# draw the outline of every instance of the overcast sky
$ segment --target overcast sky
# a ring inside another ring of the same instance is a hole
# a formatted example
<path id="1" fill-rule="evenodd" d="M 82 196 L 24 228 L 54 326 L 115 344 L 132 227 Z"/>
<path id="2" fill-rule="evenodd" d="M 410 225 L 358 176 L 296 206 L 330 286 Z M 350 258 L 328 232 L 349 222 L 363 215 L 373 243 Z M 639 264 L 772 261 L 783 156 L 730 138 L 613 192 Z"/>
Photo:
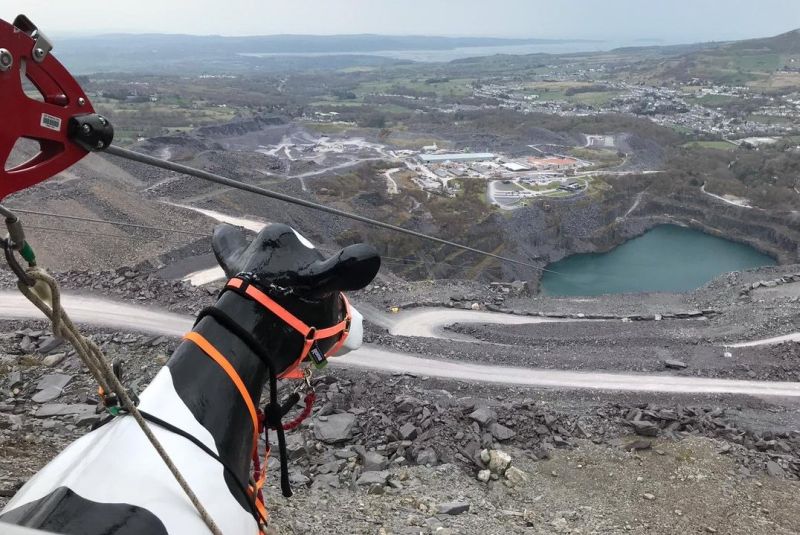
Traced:
<path id="1" fill-rule="evenodd" d="M 327 34 L 362 33 L 471 36 L 610 39 L 614 40 L 659 39 L 671 42 L 689 42 L 736 39 L 774 35 L 800 26 L 800 0 L 280 0 L 0 0 L 0 18 L 9 21 L 22 9 L 47 34 L 57 36 L 69 33 L 138 32 L 237 35 L 260 35 L 284 33 Z"/>

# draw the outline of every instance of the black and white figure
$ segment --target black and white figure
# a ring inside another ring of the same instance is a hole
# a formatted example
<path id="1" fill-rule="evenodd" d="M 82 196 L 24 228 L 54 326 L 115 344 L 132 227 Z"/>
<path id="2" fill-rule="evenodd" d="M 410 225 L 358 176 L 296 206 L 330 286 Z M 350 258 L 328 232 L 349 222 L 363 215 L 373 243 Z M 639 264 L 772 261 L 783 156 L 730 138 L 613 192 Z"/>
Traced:
<path id="1" fill-rule="evenodd" d="M 207 527 L 132 418 L 121 416 L 74 442 L 23 486 L 0 514 L 0 521 L 61 533 L 88 535 L 193 534 L 209 533 Z M 226 224 L 215 228 L 212 247 L 228 278 L 246 272 L 253 284 L 306 324 L 324 328 L 342 321 L 343 314 L 340 292 L 363 288 L 376 276 L 381 260 L 373 248 L 362 244 L 349 246 L 327 259 L 314 246 L 287 225 L 269 225 L 249 243 L 241 229 Z M 222 368 L 192 343 L 184 340 L 140 397 L 139 408 L 188 432 L 220 456 L 243 483 L 248 480 L 254 427 L 242 396 Z M 188 439 L 154 425 L 150 426 L 223 533 L 254 535 L 258 529 L 247 503 L 221 465 Z M 255 337 L 280 374 L 295 361 L 303 346 L 303 336 L 256 302 L 233 291 L 225 291 L 215 305 Z M 269 376 L 266 367 L 241 339 L 207 315 L 194 327 L 230 361 L 257 404 Z M 352 322 L 342 353 L 361 346 L 363 317 L 351 308 Z M 321 341 L 320 350 L 327 351 L 337 340 Z"/>

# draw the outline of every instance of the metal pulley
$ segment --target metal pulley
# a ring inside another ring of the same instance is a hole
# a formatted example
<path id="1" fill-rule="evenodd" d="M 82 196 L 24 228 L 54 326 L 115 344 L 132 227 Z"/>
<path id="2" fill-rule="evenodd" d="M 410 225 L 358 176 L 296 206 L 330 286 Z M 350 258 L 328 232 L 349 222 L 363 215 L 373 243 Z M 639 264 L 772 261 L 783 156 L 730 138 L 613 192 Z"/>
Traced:
<path id="1" fill-rule="evenodd" d="M 97 115 L 87 96 L 72 76 L 51 53 L 52 44 L 27 17 L 19 15 L 13 24 L 0 20 L 0 133 L 0 200 L 10 194 L 41 182 L 61 172 L 77 162 L 91 150 L 108 147 L 113 137 L 113 129 L 107 120 Z M 15 146 L 21 138 L 38 142 L 39 152 L 27 160 L 12 167 L 8 161 Z M 26 78 L 41 95 L 41 101 L 26 94 L 23 84 Z M 69 137 L 71 131 L 76 134 L 76 142 L 72 142 Z M 83 125 L 88 125 L 88 132 Z"/>

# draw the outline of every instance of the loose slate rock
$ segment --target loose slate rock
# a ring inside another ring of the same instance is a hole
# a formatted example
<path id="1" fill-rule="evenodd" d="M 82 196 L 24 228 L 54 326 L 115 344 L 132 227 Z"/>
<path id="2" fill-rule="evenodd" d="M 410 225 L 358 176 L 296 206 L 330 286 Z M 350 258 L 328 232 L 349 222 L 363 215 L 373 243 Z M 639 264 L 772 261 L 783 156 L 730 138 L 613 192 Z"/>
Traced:
<path id="1" fill-rule="evenodd" d="M 382 471 L 369 471 L 363 472 L 356 482 L 358 486 L 370 486 L 378 484 L 382 485 L 385 484 L 389 476 L 389 472 L 384 470 Z"/>
<path id="2" fill-rule="evenodd" d="M 53 400 L 59 397 L 62 393 L 64 388 L 72 378 L 72 375 L 58 374 L 50 374 L 43 377 L 39 382 L 36 387 L 38 391 L 31 399 L 37 403 L 45 403 Z"/>
<path id="3" fill-rule="evenodd" d="M 494 423 L 489 426 L 489 430 L 494 437 L 495 438 L 500 441 L 504 441 L 513 438 L 516 434 L 516 432 L 509 428 L 497 423 Z"/>
<path id="4" fill-rule="evenodd" d="M 652 441 L 644 439 L 640 439 L 630 443 L 625 447 L 626 451 L 631 451 L 646 450 L 652 448 Z"/>
<path id="5" fill-rule="evenodd" d="M 12 389 L 23 385 L 23 378 L 21 372 L 17 370 L 10 372 L 8 379 L 8 386 Z"/>
<path id="6" fill-rule="evenodd" d="M 437 510 L 438 514 L 449 515 L 458 515 L 469 511 L 471 505 L 467 502 L 451 502 L 438 505 Z"/>
<path id="7" fill-rule="evenodd" d="M 46 355 L 54 351 L 58 348 L 64 343 L 64 339 L 59 337 L 53 336 L 49 336 L 39 341 L 38 352 Z"/>
<path id="8" fill-rule="evenodd" d="M 36 346 L 29 336 L 24 336 L 20 343 L 19 347 L 22 352 L 27 354 L 32 353 L 36 350 Z"/>
<path id="9" fill-rule="evenodd" d="M 324 421 L 318 418 L 314 422 L 314 434 L 316 439 L 329 444 L 347 441 L 352 437 L 356 421 L 355 415 L 348 413 L 341 413 L 327 416 Z"/>
<path id="10" fill-rule="evenodd" d="M 684 369 L 688 367 L 688 365 L 681 361 L 672 359 L 668 359 L 664 361 L 665 367 L 669 369 Z"/>
<path id="11" fill-rule="evenodd" d="M 505 476 L 507 480 L 511 485 L 516 487 L 524 485 L 528 480 L 528 475 L 523 471 L 518 468 L 511 466 L 505 472 Z"/>
<path id="12" fill-rule="evenodd" d="M 472 412 L 469 417 L 477 422 L 482 425 L 486 425 L 496 420 L 497 416 L 496 412 L 491 409 L 487 408 L 479 408 Z"/>
<path id="13" fill-rule="evenodd" d="M 633 427 L 636 434 L 643 436 L 656 437 L 659 433 L 659 427 L 655 423 L 647 421 L 641 420 L 634 421 L 629 422 Z"/>
<path id="14" fill-rule="evenodd" d="M 418 433 L 418 428 L 411 423 L 407 423 L 400 427 L 400 435 L 403 440 L 413 440 L 417 437 Z"/>
<path id="15" fill-rule="evenodd" d="M 428 465 L 433 466 L 438 463 L 438 456 L 435 450 L 428 448 L 419 452 L 416 457 L 416 462 L 420 465 Z"/>
<path id="16" fill-rule="evenodd" d="M 769 460 L 766 464 L 766 469 L 769 475 L 773 477 L 780 478 L 784 477 L 785 473 L 783 469 L 779 464 L 774 461 Z"/>
<path id="17" fill-rule="evenodd" d="M 386 468 L 388 464 L 388 459 L 383 455 L 379 453 L 375 452 L 366 452 L 363 456 L 363 465 L 365 471 L 380 471 Z"/>
<path id="18" fill-rule="evenodd" d="M 74 415 L 93 414 L 95 413 L 95 406 L 86 404 L 73 404 L 71 405 L 59 403 L 55 403 L 53 404 L 47 404 L 40 407 L 35 414 L 35 417 L 40 418 L 54 416 Z"/>
<path id="19" fill-rule="evenodd" d="M 63 361 L 66 356 L 66 353 L 62 352 L 60 353 L 54 353 L 45 357 L 42 361 L 44 365 L 49 367 L 53 367 L 57 365 Z"/>

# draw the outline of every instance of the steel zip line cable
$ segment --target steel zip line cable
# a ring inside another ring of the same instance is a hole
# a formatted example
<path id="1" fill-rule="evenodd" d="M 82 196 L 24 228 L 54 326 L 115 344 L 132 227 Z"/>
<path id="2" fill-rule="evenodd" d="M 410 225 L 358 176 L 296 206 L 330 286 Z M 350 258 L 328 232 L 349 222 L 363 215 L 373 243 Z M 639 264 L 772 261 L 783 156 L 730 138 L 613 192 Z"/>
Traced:
<path id="1" fill-rule="evenodd" d="M 90 218 L 63 214 L 52 213 L 23 209 L 12 208 L 13 212 L 36 215 L 74 220 L 79 221 L 107 224 L 142 229 L 184 234 L 204 237 L 208 237 L 207 233 L 203 233 L 158 227 L 114 221 Z"/>
<path id="2" fill-rule="evenodd" d="M 68 229 L 29 225 L 25 224 L 25 229 L 53 232 L 58 232 L 70 234 L 100 237 L 104 237 L 118 239 L 122 239 L 135 240 L 137 237 L 122 235 L 117 235 L 101 233 L 89 231 L 80 231 Z"/>
<path id="3" fill-rule="evenodd" d="M 14 209 L 13 212 L 82 221 L 100 223 L 124 227 L 132 227 L 158 231 L 173 232 L 171 229 L 126 223 L 122 221 L 104 220 L 74 216 L 63 214 L 18 209 Z M 60 232 L 70 234 L 126 239 L 136 241 L 142 238 L 130 235 L 118 235 L 70 229 L 48 227 L 25 224 L 25 229 L 30 229 Z M 445 262 L 427 261 L 393 257 L 381 255 L 381 261 L 390 263 L 407 265 L 416 264 L 427 266 L 434 264 L 441 264 L 456 267 L 456 265 L 451 263 Z M 194 235 L 201 237 L 208 237 L 209 233 L 203 233 L 187 231 L 178 231 L 185 234 Z M 325 247 L 318 246 L 317 249 L 327 254 L 331 254 L 335 251 Z"/>
<path id="4" fill-rule="evenodd" d="M 537 270 L 547 272 L 558 273 L 529 263 L 498 255 L 492 253 L 397 226 L 309 201 L 301 199 L 248 184 L 213 173 L 157 158 L 116 146 L 110 145 L 103 152 L 122 158 L 167 170 L 183 174 L 282 201 L 325 212 L 371 225 L 391 230 L 441 244 L 451 246 L 474 253 Z"/>

